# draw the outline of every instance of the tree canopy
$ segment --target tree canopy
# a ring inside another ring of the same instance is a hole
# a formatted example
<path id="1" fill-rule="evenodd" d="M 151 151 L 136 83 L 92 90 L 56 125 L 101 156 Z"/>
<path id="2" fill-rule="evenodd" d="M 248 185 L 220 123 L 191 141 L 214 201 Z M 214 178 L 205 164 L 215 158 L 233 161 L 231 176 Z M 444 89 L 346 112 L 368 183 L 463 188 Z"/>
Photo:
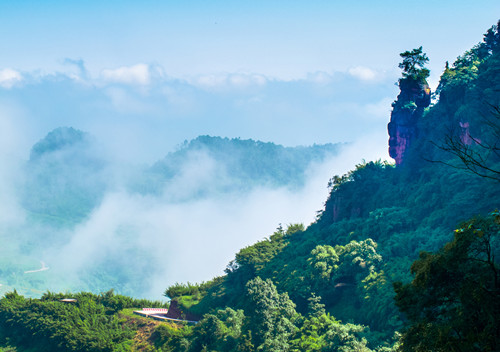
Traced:
<path id="1" fill-rule="evenodd" d="M 425 79 L 429 76 L 430 72 L 427 68 L 424 67 L 429 60 L 426 54 L 427 53 L 423 53 L 423 49 L 421 45 L 419 48 L 414 49 L 411 51 L 406 51 L 400 54 L 403 59 L 403 61 L 397 66 L 403 70 L 403 78 L 409 78 L 415 80 L 420 80 Z"/>
<path id="2" fill-rule="evenodd" d="M 476 218 L 465 223 L 455 231 L 454 240 L 447 244 L 437 253 L 422 252 L 419 259 L 413 263 L 411 270 L 415 277 L 410 284 L 395 283 L 396 304 L 408 319 L 409 323 L 403 334 L 402 351 L 497 351 L 500 347 L 500 264 L 498 260 L 500 253 L 500 215 L 497 210 L 485 218 Z"/>

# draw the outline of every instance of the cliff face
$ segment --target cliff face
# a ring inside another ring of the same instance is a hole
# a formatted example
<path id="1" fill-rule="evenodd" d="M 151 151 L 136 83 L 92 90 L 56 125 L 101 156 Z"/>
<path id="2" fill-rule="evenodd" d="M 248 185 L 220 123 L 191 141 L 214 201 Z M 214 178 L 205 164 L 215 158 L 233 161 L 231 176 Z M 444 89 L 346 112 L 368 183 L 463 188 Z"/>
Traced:
<path id="1" fill-rule="evenodd" d="M 431 92 L 430 88 L 425 80 L 419 81 L 409 78 L 400 79 L 399 85 L 401 91 L 393 105 L 393 110 L 391 114 L 391 119 L 388 125 L 389 141 L 389 154 L 396 162 L 398 166 L 404 164 L 405 154 L 412 143 L 418 136 L 417 122 L 422 116 L 425 107 L 429 106 L 430 102 Z"/>

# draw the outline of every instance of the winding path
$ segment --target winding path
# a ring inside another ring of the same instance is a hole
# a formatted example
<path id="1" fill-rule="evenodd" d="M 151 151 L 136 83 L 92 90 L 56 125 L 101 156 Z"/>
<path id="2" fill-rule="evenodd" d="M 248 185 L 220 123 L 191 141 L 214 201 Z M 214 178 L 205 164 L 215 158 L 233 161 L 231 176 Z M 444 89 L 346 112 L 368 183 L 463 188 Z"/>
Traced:
<path id="1" fill-rule="evenodd" d="M 40 272 L 45 271 L 51 269 L 47 266 L 46 266 L 45 262 L 41 261 L 40 262 L 42 266 L 40 269 L 25 271 L 24 270 L 24 274 Z"/>

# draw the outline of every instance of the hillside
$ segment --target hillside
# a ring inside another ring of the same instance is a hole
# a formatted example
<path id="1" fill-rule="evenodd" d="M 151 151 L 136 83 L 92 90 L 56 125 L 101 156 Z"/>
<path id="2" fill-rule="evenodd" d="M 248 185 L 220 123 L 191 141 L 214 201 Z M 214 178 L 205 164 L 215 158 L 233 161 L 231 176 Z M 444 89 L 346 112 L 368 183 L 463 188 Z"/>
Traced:
<path id="1" fill-rule="evenodd" d="M 429 73 L 425 66 L 427 59 L 421 48 L 402 53 L 400 93 L 394 103 L 388 128 L 390 155 L 396 160 L 395 164 L 378 161 L 362 162 L 348 174 L 333 176 L 329 183 L 330 193 L 315 222 L 306 228 L 301 223 L 280 227 L 266 239 L 241 249 L 227 267 L 224 275 L 200 284 L 177 284 L 166 288 L 165 295 L 178 303 L 187 312 L 204 316 L 196 326 L 163 325 L 156 329 L 157 339 L 149 343 L 148 350 L 183 351 L 496 351 L 500 345 L 499 323 L 500 301 L 500 216 L 498 212 L 500 193 L 500 126 L 500 22 L 485 33 L 484 40 L 444 69 L 433 103 L 426 79 Z M 13 292 L 0 300 L 1 329 L 6 344 L 16 345 L 12 320 L 5 319 L 28 303 Z M 133 334 L 129 334 L 116 339 L 116 345 L 94 346 L 86 350 L 127 350 L 126 342 Z M 14 326 L 25 335 L 30 331 L 46 331 L 42 322 L 39 328 L 23 320 Z M 163 160 L 155 165 L 151 172 L 167 176 L 172 174 L 170 163 Z M 37 338 L 27 347 L 36 348 L 48 338 L 59 337 L 62 330 L 55 330 Z M 281 175 L 269 171 L 264 182 L 280 180 Z M 241 170 L 241 179 L 251 178 L 251 168 Z M 223 145 L 228 140 L 210 139 L 210 143 Z M 201 138 L 192 145 L 206 144 L 206 138 Z M 118 319 L 117 310 L 108 313 Z M 68 349 L 78 351 L 79 347 L 74 345 Z"/>
<path id="2" fill-rule="evenodd" d="M 239 251 L 227 268 L 226 275 L 202 286 L 197 294 L 200 301 L 189 309 L 199 313 L 215 312 L 228 306 L 243 310 L 247 320 L 239 337 L 241 344 L 249 338 L 254 345 L 265 346 L 279 338 L 276 330 L 268 329 L 268 335 L 255 337 L 260 318 L 256 317 L 250 302 L 254 299 L 253 286 L 260 285 L 262 289 L 283 294 L 272 303 L 268 300 L 266 308 L 282 315 L 278 302 L 288 302 L 288 309 L 295 308 L 286 317 L 302 330 L 298 336 L 292 325 L 282 328 L 289 332 L 288 338 L 281 337 L 282 346 L 307 346 L 313 350 L 322 350 L 335 341 L 321 335 L 311 324 L 320 305 L 329 315 L 320 319 L 336 319 L 366 327 L 364 334 L 371 348 L 388 343 L 395 331 L 402 329 L 406 321 L 394 304 L 393 283 L 411 281 L 410 267 L 422 251 L 435 252 L 454 238 L 454 230 L 464 221 L 480 214 L 485 216 L 499 207 L 500 187 L 496 173 L 500 168 L 500 156 L 497 152 L 500 97 L 500 43 L 498 27 L 494 26 L 485 36 L 485 40 L 457 59 L 453 65 L 447 65 L 436 94 L 436 102 L 429 107 L 429 92 L 426 83 L 425 60 L 411 69 L 404 67 L 400 82 L 401 93 L 393 104 L 390 148 L 397 165 L 375 162 L 362 163 L 346 175 L 332 177 L 330 184 L 331 192 L 316 222 L 306 229 L 301 226 L 291 226 L 287 229 L 279 229 L 267 239 Z M 180 285 L 169 288 L 166 293 L 170 298 L 181 299 L 195 289 Z M 464 153 L 483 162 L 479 168 L 470 167 L 473 161 L 464 159 Z M 204 336 L 196 333 L 191 336 L 194 344 Z M 326 320 L 321 323 L 325 334 L 331 322 Z M 224 346 L 223 340 L 217 340 L 211 346 Z M 276 315 L 273 327 L 281 320 Z M 336 329 L 351 329 L 341 324 Z M 491 249 L 498 255 L 499 250 L 498 246 Z M 219 316 L 220 324 L 228 324 Z M 295 318 L 295 311 L 303 318 Z M 360 334 L 352 332 L 353 339 Z M 273 309 L 269 304 L 277 304 Z"/>

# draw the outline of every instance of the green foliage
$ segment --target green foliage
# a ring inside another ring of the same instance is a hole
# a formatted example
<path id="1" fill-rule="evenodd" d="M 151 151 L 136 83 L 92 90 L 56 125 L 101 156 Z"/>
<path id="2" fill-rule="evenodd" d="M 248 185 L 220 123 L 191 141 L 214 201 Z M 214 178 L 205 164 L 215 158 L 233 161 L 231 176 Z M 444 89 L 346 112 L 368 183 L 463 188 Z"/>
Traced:
<path id="1" fill-rule="evenodd" d="M 203 283 L 201 284 L 192 284 L 188 282 L 188 283 L 185 284 L 177 283 L 167 288 L 164 293 L 165 296 L 171 299 L 182 296 L 185 296 L 200 295 L 200 292 L 203 291 Z"/>
<path id="2" fill-rule="evenodd" d="M 348 339 L 359 342 L 360 349 L 367 348 L 387 351 L 397 349 L 399 343 L 392 340 L 395 331 L 402 328 L 403 322 L 393 300 L 393 282 L 411 280 L 409 268 L 421 251 L 436 251 L 452 238 L 454 227 L 458 221 L 491 211 L 500 195 L 498 184 L 484 179 L 472 177 L 464 171 L 438 164 L 425 162 L 439 155 L 450 160 L 450 156 L 439 154 L 428 141 L 443 137 L 450 124 L 467 121 L 485 136 L 486 130 L 476 114 L 486 111 L 477 97 L 487 97 L 490 104 L 498 101 L 500 89 L 491 91 L 490 87 L 497 87 L 500 80 L 496 50 L 483 51 L 481 44 L 446 70 L 441 80 L 439 101 L 427 111 L 418 123 L 421 136 L 409 149 L 409 163 L 402 169 L 381 161 L 360 163 L 354 170 L 344 175 L 332 177 L 328 185 L 330 193 L 323 210 L 319 212 L 317 221 L 306 229 L 291 233 L 280 229 L 267 239 L 242 249 L 228 266 L 224 276 L 205 291 L 199 305 L 207 313 L 212 309 L 221 309 L 228 306 L 245 310 L 245 318 L 238 345 L 240 349 L 254 350 L 263 345 L 263 324 L 248 307 L 246 283 L 273 283 L 277 291 L 287 293 L 297 312 L 302 314 L 293 323 L 302 333 L 296 331 L 286 342 L 289 348 L 317 350 L 335 348 L 325 342 L 325 332 L 313 334 L 318 325 L 317 321 L 326 311 L 334 321 L 341 320 L 370 327 L 362 333 L 349 329 Z M 428 71 L 423 67 L 427 59 L 420 48 L 403 55 L 404 84 L 426 79 Z M 497 27 L 488 33 L 489 47 L 496 45 Z M 408 109 L 416 109 L 415 102 L 407 100 Z M 330 327 L 334 323 L 322 322 Z"/>
<path id="3" fill-rule="evenodd" d="M 327 282 L 331 280 L 332 271 L 336 271 L 338 268 L 339 256 L 333 247 L 326 245 L 319 245 L 311 251 L 311 257 L 307 261 L 312 270 L 312 276 L 320 279 L 326 280 Z"/>
<path id="4" fill-rule="evenodd" d="M 188 352 L 190 344 L 189 337 L 192 333 L 192 327 L 188 326 L 179 327 L 165 324 L 160 324 L 155 330 L 152 337 L 154 341 L 154 345 L 162 351 L 171 352 Z"/>
<path id="5" fill-rule="evenodd" d="M 424 66 L 429 60 L 427 56 L 423 51 L 422 46 L 411 51 L 405 51 L 399 55 L 404 59 L 398 66 L 403 70 L 403 76 L 405 79 L 409 79 L 417 81 L 423 81 L 430 75 L 430 71 L 426 68 Z"/>
<path id="6" fill-rule="evenodd" d="M 350 324 L 343 324 L 332 317 L 328 314 L 324 314 L 318 317 L 312 317 L 306 320 L 300 329 L 296 332 L 294 341 L 292 339 L 290 351 L 331 351 L 348 352 L 352 351 L 367 352 L 371 351 L 367 346 L 367 341 L 359 335 L 366 329 L 362 326 Z"/>
<path id="7" fill-rule="evenodd" d="M 213 171 L 221 177 L 226 177 L 226 182 L 222 184 L 211 183 L 199 191 L 195 196 L 202 197 L 215 190 L 220 191 L 235 190 L 244 191 L 256 186 L 285 186 L 293 188 L 298 187 L 304 184 L 307 170 L 311 162 L 319 162 L 337 153 L 341 144 L 332 144 L 292 147 L 286 147 L 272 143 L 266 143 L 250 139 L 246 140 L 215 137 L 204 135 L 190 141 L 186 141 L 174 152 L 170 153 L 163 159 L 154 164 L 145 174 L 145 178 L 136 186 L 141 192 L 157 193 L 162 190 L 166 182 L 175 177 L 182 177 L 182 173 L 186 165 L 196 162 L 209 160 L 217 164 L 217 169 Z M 229 173 L 231 180 L 227 179 L 225 172 Z"/>
<path id="8" fill-rule="evenodd" d="M 294 320 L 298 317 L 295 309 L 295 305 L 289 298 L 287 293 L 278 293 L 273 283 L 270 279 L 263 280 L 259 277 L 247 282 L 247 294 L 249 306 L 246 311 L 250 321 L 250 325 L 252 329 L 253 343 L 257 351 L 269 352 L 274 351 L 288 351 L 289 347 L 288 341 L 289 337 L 295 330 Z"/>
<path id="9" fill-rule="evenodd" d="M 309 316 L 318 317 L 319 317 L 325 314 L 325 305 L 321 303 L 321 296 L 316 296 L 313 292 L 308 300 L 308 306 Z"/>
<path id="10" fill-rule="evenodd" d="M 26 299 L 14 292 L 5 295 L 0 301 L 0 328 L 9 338 L 12 343 L 23 348 L 32 348 L 38 351 L 112 351 L 119 350 L 118 346 L 123 346 L 124 342 L 131 339 L 135 334 L 134 330 L 119 320 L 113 313 L 113 309 L 106 306 L 98 301 L 106 299 L 87 293 L 81 293 L 73 296 L 78 299 L 76 303 L 64 303 L 57 299 L 61 296 L 49 293 L 39 300 Z"/>
<path id="11" fill-rule="evenodd" d="M 0 331 L 11 345 L 15 346 L 21 350 L 54 351 L 130 351 L 131 341 L 136 332 L 136 327 L 132 320 L 118 318 L 118 311 L 124 308 L 165 307 L 161 302 L 141 300 L 116 294 L 111 290 L 105 293 L 98 295 L 86 292 L 82 292 L 72 295 L 60 293 L 47 292 L 39 299 L 26 299 L 15 291 L 7 293 L 0 301 Z M 70 297 L 77 301 L 68 303 L 59 300 Z"/>
<path id="12" fill-rule="evenodd" d="M 193 334 L 193 343 L 191 347 L 191 351 L 199 351 L 203 350 L 212 351 L 233 351 L 237 348 L 239 339 L 240 339 L 244 316 L 242 309 L 237 311 L 227 307 L 226 309 L 217 311 L 216 314 L 208 314 L 194 327 Z"/>
<path id="13" fill-rule="evenodd" d="M 439 351 L 496 351 L 500 345 L 500 264 L 497 259 L 500 254 L 500 216 L 497 211 L 485 218 L 477 218 L 465 223 L 455 231 L 454 240 L 447 244 L 436 254 L 422 252 L 419 259 L 412 265 L 411 270 L 415 277 L 410 284 L 395 283 L 396 303 L 408 319 L 409 323 L 403 334 L 402 351 L 428 350 Z"/>

